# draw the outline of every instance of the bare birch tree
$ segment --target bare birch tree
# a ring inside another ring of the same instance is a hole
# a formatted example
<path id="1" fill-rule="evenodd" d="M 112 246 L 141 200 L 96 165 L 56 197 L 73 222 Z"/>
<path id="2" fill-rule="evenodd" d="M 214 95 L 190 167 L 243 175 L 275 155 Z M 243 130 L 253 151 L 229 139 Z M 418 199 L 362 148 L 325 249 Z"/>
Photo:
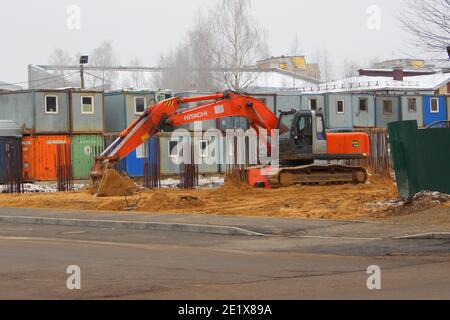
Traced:
<path id="1" fill-rule="evenodd" d="M 334 74 L 334 70 L 332 62 L 330 56 L 329 52 L 326 50 L 317 50 L 316 52 L 311 55 L 313 63 L 315 63 L 319 65 L 320 76 L 321 80 L 327 82 L 331 81 L 333 78 Z"/>
<path id="2" fill-rule="evenodd" d="M 112 42 L 106 41 L 94 50 L 90 57 L 90 65 L 98 67 L 107 67 L 118 66 L 119 62 L 117 57 L 113 49 Z M 99 71 L 95 71 L 91 77 L 91 81 L 92 87 L 100 86 L 104 89 L 109 89 L 114 81 L 118 78 L 118 72 L 104 68 Z"/>
<path id="3" fill-rule="evenodd" d="M 74 64 L 74 60 L 71 56 L 70 53 L 60 48 L 56 48 L 51 54 L 49 58 L 49 64 L 55 66 L 63 67 L 64 66 L 68 66 Z M 62 76 L 61 77 L 61 78 L 54 81 L 60 81 L 63 87 L 64 87 L 73 83 L 73 77 L 69 76 L 67 72 L 63 70 L 60 70 L 52 72 L 56 75 Z"/>
<path id="4" fill-rule="evenodd" d="M 129 74 L 129 81 L 130 86 L 136 89 L 141 88 L 146 85 L 146 81 L 144 76 L 142 72 L 138 71 L 131 71 Z M 135 58 L 130 61 L 129 66 L 135 68 L 142 67 L 142 63 L 141 62 L 138 58 Z"/>
<path id="5" fill-rule="evenodd" d="M 267 35 L 265 31 L 253 18 L 250 14 L 251 4 L 251 0 L 221 0 L 211 11 L 212 20 L 214 21 L 215 46 L 215 64 L 225 69 L 221 74 L 222 80 L 229 89 L 240 90 L 247 88 L 256 80 L 258 73 L 249 71 L 245 72 L 241 69 L 254 65 L 257 60 L 268 57 Z"/>
<path id="6" fill-rule="evenodd" d="M 354 77 L 359 75 L 359 73 L 358 71 L 360 68 L 359 64 L 355 61 L 349 59 L 345 59 L 344 61 L 343 68 L 343 77 L 346 78 Z"/>
<path id="7" fill-rule="evenodd" d="M 450 0 L 405 0 L 404 10 L 400 16 L 401 23 L 406 31 L 408 31 L 413 38 L 416 45 L 428 50 L 440 52 L 445 52 L 448 45 L 450 45 Z"/>

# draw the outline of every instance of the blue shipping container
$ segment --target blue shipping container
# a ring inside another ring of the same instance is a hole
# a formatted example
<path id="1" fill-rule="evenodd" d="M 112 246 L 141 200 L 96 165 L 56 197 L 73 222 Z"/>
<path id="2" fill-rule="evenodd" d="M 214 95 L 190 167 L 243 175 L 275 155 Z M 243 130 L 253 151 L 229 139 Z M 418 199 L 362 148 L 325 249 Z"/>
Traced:
<path id="1" fill-rule="evenodd" d="M 435 122 L 447 119 L 447 113 L 445 101 L 445 96 L 425 96 L 424 98 L 423 113 L 424 125 L 427 126 Z"/>
<path id="2" fill-rule="evenodd" d="M 158 161 L 158 137 L 153 137 L 143 144 L 135 150 L 130 153 L 124 160 L 124 164 L 125 172 L 131 177 L 144 177 L 144 166 L 148 155 L 148 162 L 150 166 Z"/>

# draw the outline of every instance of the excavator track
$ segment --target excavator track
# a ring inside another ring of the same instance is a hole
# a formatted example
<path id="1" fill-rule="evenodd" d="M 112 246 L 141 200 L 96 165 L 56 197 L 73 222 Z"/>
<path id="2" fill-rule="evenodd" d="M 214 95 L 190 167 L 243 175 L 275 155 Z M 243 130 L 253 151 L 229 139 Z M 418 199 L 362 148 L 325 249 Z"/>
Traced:
<path id="1" fill-rule="evenodd" d="M 306 166 L 288 167 L 281 167 L 272 171 L 269 178 L 270 188 L 278 188 L 287 187 L 300 184 L 305 185 L 317 185 L 338 184 L 351 183 L 358 184 L 367 182 L 368 176 L 366 169 L 358 166 L 332 165 L 304 165 Z"/>

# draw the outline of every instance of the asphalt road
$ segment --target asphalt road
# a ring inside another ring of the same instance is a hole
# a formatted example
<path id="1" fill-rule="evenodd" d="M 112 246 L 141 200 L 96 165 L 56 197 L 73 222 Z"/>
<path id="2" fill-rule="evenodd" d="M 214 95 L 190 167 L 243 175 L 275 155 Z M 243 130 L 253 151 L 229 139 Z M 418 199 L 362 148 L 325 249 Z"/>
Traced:
<path id="1" fill-rule="evenodd" d="M 450 240 L 400 240 L 316 239 L 288 237 L 250 237 L 168 232 L 93 229 L 93 228 L 0 224 L 0 299 L 335 299 L 450 299 Z M 81 269 L 81 290 L 68 290 L 66 286 L 66 267 L 77 264 Z M 368 290 L 366 284 L 368 276 L 366 270 L 369 265 L 378 265 L 381 269 L 381 290 Z"/>

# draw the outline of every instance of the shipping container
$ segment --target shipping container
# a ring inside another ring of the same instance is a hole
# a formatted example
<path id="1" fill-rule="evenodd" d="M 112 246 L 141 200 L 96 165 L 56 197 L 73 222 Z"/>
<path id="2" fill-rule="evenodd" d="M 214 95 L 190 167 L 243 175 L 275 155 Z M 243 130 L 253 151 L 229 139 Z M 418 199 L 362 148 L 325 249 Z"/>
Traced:
<path id="1" fill-rule="evenodd" d="M 10 120 L 15 122 L 27 132 L 32 132 L 34 129 L 34 93 L 31 91 L 16 91 L 12 92 L 0 92 L 0 102 L 1 118 Z"/>
<path id="2" fill-rule="evenodd" d="M 99 135 L 79 135 L 71 137 L 71 156 L 73 175 L 74 179 L 88 179 L 91 171 L 94 164 L 95 157 L 101 154 L 102 150 L 103 152 L 104 144 L 103 137 Z"/>
<path id="3" fill-rule="evenodd" d="M 58 90 L 42 90 L 34 91 L 34 114 L 35 118 L 33 130 L 33 133 L 43 135 L 67 134 L 70 132 L 69 119 L 69 90 Z"/>
<path id="4" fill-rule="evenodd" d="M 330 94 L 326 96 L 326 103 L 325 114 L 326 124 L 327 128 L 334 129 L 350 129 L 353 127 L 352 106 L 352 96 L 349 94 L 342 93 L 344 94 Z"/>
<path id="5" fill-rule="evenodd" d="M 150 139 L 144 144 L 143 144 L 134 150 L 126 157 L 116 164 L 115 169 L 124 172 L 131 177 L 139 178 L 144 176 L 144 166 L 147 162 L 150 166 L 154 163 L 159 159 L 158 155 L 159 153 L 157 141 L 158 137 L 156 136 Z M 106 149 L 109 146 L 117 139 L 118 135 L 109 134 L 104 137 L 105 141 L 104 144 Z"/>
<path id="6" fill-rule="evenodd" d="M 21 138 L 15 137 L 0 137 L 0 184 L 8 183 L 8 180 L 12 179 L 18 174 L 20 174 L 21 163 Z"/>
<path id="7" fill-rule="evenodd" d="M 445 96 L 424 96 L 423 112 L 424 126 L 427 126 L 435 122 L 443 120 L 447 120 L 447 110 L 446 105 Z"/>
<path id="8" fill-rule="evenodd" d="M 153 105 L 161 100 L 167 99 L 171 97 L 171 93 L 167 91 L 132 90 L 121 90 L 117 91 L 112 91 L 104 94 L 105 126 L 105 132 L 109 133 L 120 132 L 124 130 L 130 124 L 142 114 L 148 107 Z"/>
<path id="9" fill-rule="evenodd" d="M 375 127 L 375 100 L 373 94 L 352 94 L 352 119 L 353 127 L 363 127 L 361 128 Z"/>
<path id="10" fill-rule="evenodd" d="M 418 126 L 421 127 L 423 126 L 423 96 L 415 95 L 406 95 L 401 97 L 401 110 L 402 108 L 401 120 L 417 120 Z"/>
<path id="11" fill-rule="evenodd" d="M 217 140 L 216 137 L 208 136 L 199 137 L 194 139 L 192 134 L 190 138 L 191 151 L 195 162 L 198 166 L 198 172 L 201 174 L 216 174 L 220 172 L 220 160 L 222 156 L 223 141 Z M 174 149 L 182 141 L 178 141 L 172 138 L 170 134 L 167 133 L 159 136 L 160 155 L 160 171 L 162 176 L 175 176 L 179 175 L 181 171 L 181 167 L 180 163 L 181 159 L 175 154 Z"/>
<path id="12" fill-rule="evenodd" d="M 24 181 L 53 181 L 57 180 L 57 165 L 71 165 L 70 152 L 59 153 L 58 150 L 59 150 L 58 146 L 62 146 L 66 150 L 70 151 L 70 137 L 66 135 L 58 135 L 54 136 L 30 136 L 22 138 L 22 150 L 23 172 Z"/>
<path id="13" fill-rule="evenodd" d="M 94 91 L 88 91 L 70 90 L 70 102 L 71 106 L 70 113 L 71 126 L 70 131 L 73 134 L 98 134 L 104 132 L 104 116 L 103 93 Z"/>
<path id="14" fill-rule="evenodd" d="M 136 178 L 144 176 L 144 166 L 147 162 L 151 166 L 154 162 L 155 164 L 159 150 L 157 150 L 158 146 L 157 142 L 158 137 L 156 136 L 148 140 L 133 151 L 125 158 L 125 171 L 130 177 L 134 177 Z"/>
<path id="15" fill-rule="evenodd" d="M 388 123 L 392 122 L 399 121 L 401 116 L 400 103 L 400 96 L 377 96 L 375 101 L 376 105 L 375 110 L 376 108 L 376 117 L 375 122 L 376 120 L 375 126 L 378 128 L 387 128 Z"/>
<path id="16" fill-rule="evenodd" d="M 301 109 L 304 110 L 313 110 L 317 111 L 321 110 L 325 110 L 325 95 L 319 94 L 305 94 L 301 96 Z"/>

